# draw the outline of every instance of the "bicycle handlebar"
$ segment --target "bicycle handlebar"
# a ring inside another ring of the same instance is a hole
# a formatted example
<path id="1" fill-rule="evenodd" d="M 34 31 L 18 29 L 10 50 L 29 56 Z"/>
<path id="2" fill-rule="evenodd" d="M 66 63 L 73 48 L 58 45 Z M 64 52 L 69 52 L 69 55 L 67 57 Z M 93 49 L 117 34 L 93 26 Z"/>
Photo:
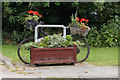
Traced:
<path id="1" fill-rule="evenodd" d="M 63 28 L 63 37 L 66 38 L 66 27 L 62 25 L 37 25 L 35 28 L 35 42 L 40 42 L 41 40 L 42 39 L 38 39 L 38 28 L 41 27 L 54 27 L 59 28 Z"/>

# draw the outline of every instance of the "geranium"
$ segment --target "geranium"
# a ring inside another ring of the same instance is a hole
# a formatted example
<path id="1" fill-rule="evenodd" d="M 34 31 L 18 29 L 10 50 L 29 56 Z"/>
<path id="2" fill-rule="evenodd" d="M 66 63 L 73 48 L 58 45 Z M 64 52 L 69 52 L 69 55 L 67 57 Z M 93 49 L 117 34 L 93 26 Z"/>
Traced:
<path id="1" fill-rule="evenodd" d="M 76 20 L 79 21 L 79 17 L 76 17 Z"/>
<path id="2" fill-rule="evenodd" d="M 27 12 L 29 13 L 28 17 L 26 17 L 26 21 L 29 20 L 36 20 L 36 21 L 43 16 L 39 14 L 39 12 L 31 10 Z"/>
<path id="3" fill-rule="evenodd" d="M 25 28 L 29 30 L 33 31 L 34 27 L 39 23 L 38 20 L 39 19 L 43 16 L 40 14 L 39 13 L 39 12 L 31 10 L 29 11 L 28 12 L 27 17 L 26 17 L 24 22 L 25 24 Z"/>
<path id="4" fill-rule="evenodd" d="M 30 14 L 35 12 L 31 10 L 27 12 L 30 13 Z"/>
<path id="5" fill-rule="evenodd" d="M 85 21 L 85 19 L 83 18 L 81 18 L 80 22 Z"/>
<path id="6" fill-rule="evenodd" d="M 34 15 L 38 15 L 40 14 L 36 11 L 35 10 Z"/>
<path id="7" fill-rule="evenodd" d="M 82 28 L 84 30 L 89 27 L 85 25 L 85 23 L 86 25 L 88 21 L 89 23 L 89 20 L 84 18 L 79 19 L 79 17 L 74 18 L 73 14 L 71 18 L 72 22 L 68 25 L 72 27 Z"/>
<path id="8" fill-rule="evenodd" d="M 89 22 L 88 18 L 87 20 L 86 18 L 85 22 Z"/>
<path id="9" fill-rule="evenodd" d="M 42 17 L 42 15 L 39 15 L 39 17 Z"/>

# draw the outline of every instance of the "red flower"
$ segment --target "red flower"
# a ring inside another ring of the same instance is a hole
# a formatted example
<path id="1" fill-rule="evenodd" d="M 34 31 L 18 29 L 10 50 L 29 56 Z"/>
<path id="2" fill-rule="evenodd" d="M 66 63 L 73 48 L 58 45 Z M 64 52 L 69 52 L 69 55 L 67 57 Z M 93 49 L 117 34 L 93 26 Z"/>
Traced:
<path id="1" fill-rule="evenodd" d="M 82 28 L 86 27 L 84 26 L 83 24 Z"/>
<path id="2" fill-rule="evenodd" d="M 85 22 L 89 22 L 88 18 L 87 20 L 86 18 Z"/>
<path id="3" fill-rule="evenodd" d="M 34 12 L 35 11 L 30 10 L 30 11 L 27 12 L 30 13 L 30 14 Z"/>
<path id="4" fill-rule="evenodd" d="M 85 26 L 84 25 L 82 26 L 83 30 L 85 30 Z"/>
<path id="5" fill-rule="evenodd" d="M 39 17 L 42 17 L 42 15 L 39 15 Z"/>
<path id="6" fill-rule="evenodd" d="M 83 18 L 81 18 L 80 22 L 85 21 L 85 19 Z"/>
<path id="7" fill-rule="evenodd" d="M 36 10 L 34 13 L 35 15 L 39 15 L 39 14 Z"/>
<path id="8" fill-rule="evenodd" d="M 79 17 L 76 17 L 76 20 L 79 21 Z"/>

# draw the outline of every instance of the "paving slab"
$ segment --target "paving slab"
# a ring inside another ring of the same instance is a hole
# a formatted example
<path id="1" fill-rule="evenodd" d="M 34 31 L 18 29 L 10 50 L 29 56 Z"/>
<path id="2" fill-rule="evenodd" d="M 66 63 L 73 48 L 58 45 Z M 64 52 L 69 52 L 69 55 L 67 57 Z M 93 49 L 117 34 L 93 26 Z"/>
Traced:
<path id="1" fill-rule="evenodd" d="M 22 64 L 24 63 L 18 64 L 16 64 L 16 67 L 18 67 L 19 71 L 13 72 L 14 74 L 15 75 L 15 74 L 18 75 L 18 72 L 23 72 L 20 75 L 22 76 L 21 77 L 25 77 L 30 78 L 28 77 L 39 78 L 118 78 L 118 67 L 116 66 L 99 66 L 89 65 L 88 63 L 84 62 L 83 64 L 71 65 L 57 65 L 41 66 L 42 65 L 33 67 L 29 66 L 31 65 Z M 11 74 L 8 76 L 4 74 L 3 74 L 4 76 L 2 77 L 14 77 L 14 76 L 10 76 Z M 20 77 L 20 76 L 16 76 L 16 77 Z M 28 73 L 26 74 L 23 73 Z"/>
<path id="2" fill-rule="evenodd" d="M 16 70 L 15 66 L 11 63 L 11 59 L 8 58 L 4 56 L 0 53 L 0 60 L 1 62 L 12 70 Z"/>
<path id="3" fill-rule="evenodd" d="M 61 64 L 55 65 L 40 65 L 33 67 L 28 64 L 20 63 L 22 62 L 17 63 L 14 65 L 11 63 L 9 59 L 5 58 L 4 59 L 7 59 L 8 62 L 9 60 L 9 64 L 8 65 L 3 65 L 0 64 L 0 67 L 2 67 L 2 69 L 0 69 L 0 71 L 1 78 L 118 78 L 118 66 L 97 66 L 91 65 L 86 62 L 81 63 L 74 65 L 68 64 L 70 65 L 66 64 L 62 65 Z M 7 68 L 10 66 L 8 66 L 9 65 L 10 63 L 12 66 L 11 65 L 10 67 L 14 66 L 13 67 L 16 69 Z M 3 60 L 5 61 L 6 61 L 6 60 Z"/>

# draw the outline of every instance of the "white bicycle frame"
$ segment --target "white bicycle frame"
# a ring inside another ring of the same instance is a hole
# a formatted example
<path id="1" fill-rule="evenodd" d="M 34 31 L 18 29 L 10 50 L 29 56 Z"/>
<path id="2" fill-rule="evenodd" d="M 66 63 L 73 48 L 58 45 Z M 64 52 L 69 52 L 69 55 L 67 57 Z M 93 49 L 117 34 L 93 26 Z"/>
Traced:
<path id="1" fill-rule="evenodd" d="M 42 39 L 38 39 L 38 28 L 41 27 L 47 27 L 50 28 L 48 27 L 59 28 L 63 28 L 63 37 L 66 38 L 66 27 L 62 25 L 37 25 L 35 28 L 35 42 L 40 42 L 41 40 Z"/>

